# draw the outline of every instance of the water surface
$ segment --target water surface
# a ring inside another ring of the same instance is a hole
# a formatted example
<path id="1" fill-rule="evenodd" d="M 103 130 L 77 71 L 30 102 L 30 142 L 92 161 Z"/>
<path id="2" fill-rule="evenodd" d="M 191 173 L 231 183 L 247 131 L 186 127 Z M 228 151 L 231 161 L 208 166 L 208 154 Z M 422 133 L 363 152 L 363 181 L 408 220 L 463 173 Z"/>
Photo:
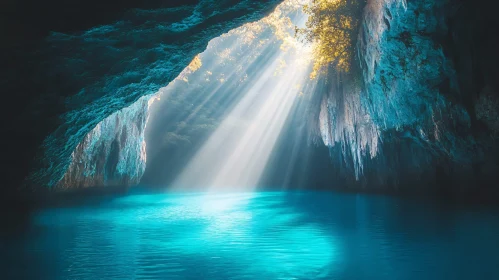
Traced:
<path id="1" fill-rule="evenodd" d="M 327 193 L 323 192 L 262 192 L 258 193 L 214 194 L 143 194 L 113 197 L 69 206 L 40 210 L 34 215 L 29 228 L 15 239 L 1 241 L 5 279 L 499 279 L 499 214 L 491 210 L 475 210 L 441 206 L 434 203 L 382 196 Z"/>

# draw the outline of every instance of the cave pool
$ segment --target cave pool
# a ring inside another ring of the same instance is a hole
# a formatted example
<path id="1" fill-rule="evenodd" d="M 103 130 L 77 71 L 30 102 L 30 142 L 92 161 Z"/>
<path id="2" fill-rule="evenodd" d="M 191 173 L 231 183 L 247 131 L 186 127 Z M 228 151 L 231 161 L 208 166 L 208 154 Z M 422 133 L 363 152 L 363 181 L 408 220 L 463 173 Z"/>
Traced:
<path id="1" fill-rule="evenodd" d="M 283 192 L 223 193 L 128 194 L 87 199 L 82 202 L 43 208 L 32 215 L 29 225 L 21 234 L 0 241 L 2 252 L 2 279 L 499 279 L 493 277 L 499 275 L 499 214 L 496 210 L 446 205 L 428 200 L 408 199 L 385 196 L 326 192 Z"/>

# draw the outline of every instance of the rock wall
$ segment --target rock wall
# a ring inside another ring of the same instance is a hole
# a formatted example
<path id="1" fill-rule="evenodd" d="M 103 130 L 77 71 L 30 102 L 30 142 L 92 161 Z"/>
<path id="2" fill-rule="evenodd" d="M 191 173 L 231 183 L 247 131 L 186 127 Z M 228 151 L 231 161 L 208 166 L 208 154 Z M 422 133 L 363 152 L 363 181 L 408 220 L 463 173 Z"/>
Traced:
<path id="1" fill-rule="evenodd" d="M 195 3 L 182 3 L 167 5 L 163 9 L 159 2 L 155 8 L 126 10 L 120 18 L 112 23 L 93 27 L 83 32 L 58 33 L 53 31 L 36 50 L 36 63 L 32 65 L 32 80 L 38 91 L 25 100 L 22 121 L 31 124 L 38 123 L 36 131 L 31 132 L 37 139 L 44 138 L 30 176 L 25 182 L 27 186 L 55 186 L 62 177 L 71 162 L 71 153 L 90 131 L 101 121 L 115 112 L 137 101 L 140 97 L 154 93 L 161 87 L 165 86 L 171 81 L 187 66 L 194 56 L 205 49 L 209 40 L 249 21 L 257 20 L 269 13 L 281 1 L 235 1 L 231 0 L 223 1 L 202 0 Z"/>
<path id="2" fill-rule="evenodd" d="M 495 146 L 488 137 L 476 137 L 476 118 L 482 119 L 491 129 L 495 127 L 494 115 L 496 111 L 493 102 L 484 100 L 496 98 L 494 94 L 485 94 L 470 106 L 466 99 L 476 93 L 463 86 L 463 70 L 469 67 L 456 67 L 456 60 L 449 54 L 449 50 L 462 48 L 451 45 L 453 28 L 448 22 L 453 18 L 456 22 L 456 11 L 460 6 L 459 1 L 439 0 L 406 1 L 402 0 L 369 0 L 365 8 L 357 46 L 361 80 L 361 86 L 357 86 L 356 77 L 343 78 L 341 87 L 329 87 L 325 92 L 319 120 L 323 142 L 331 148 L 331 156 L 340 158 L 339 165 L 354 173 L 357 182 L 349 182 L 360 187 L 407 188 L 432 188 L 439 184 L 458 191 L 474 187 L 482 182 L 480 174 L 476 172 L 476 165 L 487 160 L 487 146 Z M 493 182 L 498 178 L 488 178 Z M 334 143 L 341 143 L 340 148 Z"/>
<path id="3" fill-rule="evenodd" d="M 129 186 L 138 184 L 145 170 L 146 164 L 146 143 L 144 137 L 144 133 L 148 118 L 149 96 L 140 99 L 130 106 L 114 113 L 102 121 L 86 135 L 73 152 L 71 156 L 72 161 L 62 179 L 56 184 L 56 189 L 74 189 L 83 187 L 104 186 Z"/>

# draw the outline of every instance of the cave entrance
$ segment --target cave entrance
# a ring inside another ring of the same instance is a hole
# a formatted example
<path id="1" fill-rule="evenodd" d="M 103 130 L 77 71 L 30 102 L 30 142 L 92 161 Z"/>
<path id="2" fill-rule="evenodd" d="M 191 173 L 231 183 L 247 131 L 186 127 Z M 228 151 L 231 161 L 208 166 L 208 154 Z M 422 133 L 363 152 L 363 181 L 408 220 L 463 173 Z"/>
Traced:
<path id="1" fill-rule="evenodd" d="M 273 14 L 257 22 L 247 24 L 211 41 L 205 51 L 197 56 L 178 78 L 156 96 L 150 108 L 150 120 L 146 134 L 148 166 L 143 181 L 167 182 L 173 190 L 198 189 L 205 190 L 253 190 L 258 184 L 285 129 L 285 125 L 293 112 L 304 107 L 315 86 L 315 82 L 310 79 L 312 59 L 311 46 L 300 42 L 294 35 L 295 26 L 304 26 L 307 17 L 302 10 L 302 5 L 295 1 L 287 1 L 278 7 Z"/>
<path id="2" fill-rule="evenodd" d="M 133 185 L 138 183 L 167 186 L 171 189 L 185 189 L 220 190 L 225 188 L 251 190 L 257 186 L 274 154 L 284 145 L 291 147 L 290 151 L 299 151 L 305 137 L 305 117 L 308 103 L 317 84 L 310 76 L 312 69 L 312 46 L 299 40 L 295 35 L 296 27 L 303 27 L 307 19 L 302 6 L 308 1 L 285 1 L 271 14 L 262 20 L 244 25 L 212 40 L 205 51 L 197 56 L 193 60 L 175 80 L 152 96 L 144 97 L 133 105 L 112 115 L 99 124 L 84 140 L 73 154 L 73 161 L 62 182 L 73 185 L 83 182 L 87 185 L 97 184 L 102 185 L 112 184 Z M 298 158 L 291 155 L 286 160 L 289 167 Z M 289 169 L 278 172 L 293 173 Z M 107 163 L 112 159 L 112 169 Z"/>

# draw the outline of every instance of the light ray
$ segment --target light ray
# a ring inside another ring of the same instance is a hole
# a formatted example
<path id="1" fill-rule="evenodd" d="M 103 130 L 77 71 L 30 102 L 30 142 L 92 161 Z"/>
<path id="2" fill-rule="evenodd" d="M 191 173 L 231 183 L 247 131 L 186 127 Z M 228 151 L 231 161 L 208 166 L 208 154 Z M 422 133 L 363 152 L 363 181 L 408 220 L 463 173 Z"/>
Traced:
<path id="1" fill-rule="evenodd" d="M 240 100 L 225 118 L 220 125 L 198 152 L 177 179 L 173 185 L 176 189 L 188 189 L 206 186 L 215 191 L 226 190 L 242 190 L 247 191 L 255 188 L 261 177 L 283 127 L 296 99 L 304 89 L 309 77 L 309 63 L 303 63 L 303 59 L 310 54 L 305 48 L 291 54 L 282 50 L 265 64 L 254 83 L 244 93 Z M 287 65 L 282 69 L 281 64 Z"/>
<path id="2" fill-rule="evenodd" d="M 281 133 L 298 97 L 314 88 L 315 82 L 309 80 L 312 58 L 312 47 L 300 42 L 294 35 L 295 26 L 303 26 L 307 18 L 301 9 L 307 1 L 286 0 L 272 14 L 258 22 L 250 23 L 211 41 L 206 50 L 197 57 L 193 67 L 187 67 L 174 82 L 161 90 L 158 99 L 162 105 L 153 105 L 152 114 L 160 113 L 152 131 L 159 127 L 162 132 L 154 134 L 157 140 L 162 141 L 161 136 L 167 134 L 167 141 L 189 141 L 186 143 L 196 143 L 191 150 L 198 149 L 174 181 L 169 190 L 237 190 L 250 191 L 256 187 L 276 147 Z M 189 139 L 191 128 L 206 124 L 217 124 L 205 142 Z M 173 109 L 172 113 L 168 112 L 169 108 Z"/>

